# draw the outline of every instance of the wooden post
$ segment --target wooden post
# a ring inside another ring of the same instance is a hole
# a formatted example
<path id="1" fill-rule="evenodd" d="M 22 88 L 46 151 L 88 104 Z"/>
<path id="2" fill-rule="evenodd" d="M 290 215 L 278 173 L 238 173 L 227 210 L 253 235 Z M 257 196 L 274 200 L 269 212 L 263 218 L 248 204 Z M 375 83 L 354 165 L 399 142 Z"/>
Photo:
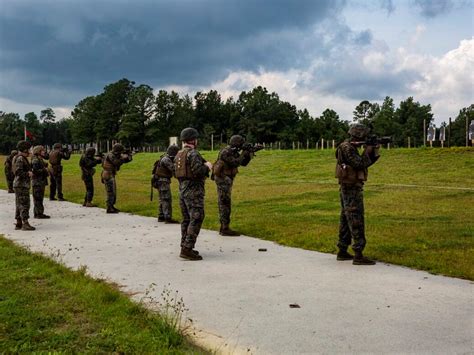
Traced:
<path id="1" fill-rule="evenodd" d="M 333 138 L 332 143 L 332 149 L 335 149 L 335 141 Z"/>
<path id="2" fill-rule="evenodd" d="M 211 151 L 214 151 L 214 143 L 213 140 L 214 142 L 213 135 L 214 134 L 211 134 Z"/>
<path id="3" fill-rule="evenodd" d="M 410 137 L 408 137 L 408 148 L 411 148 L 411 144 Z"/>
<path id="4" fill-rule="evenodd" d="M 423 122 L 423 142 L 425 143 L 423 143 L 426 148 L 426 119 L 424 119 Z"/>
<path id="5" fill-rule="evenodd" d="M 306 146 L 307 151 L 309 148 L 309 139 L 307 139 Z"/>
<path id="6" fill-rule="evenodd" d="M 468 137 L 469 139 L 468 119 L 468 115 L 466 115 L 466 147 L 470 146 L 469 145 L 469 141 L 468 143 L 469 140 Z"/>
<path id="7" fill-rule="evenodd" d="M 448 147 L 452 146 L 451 145 L 451 117 L 449 117 L 449 122 L 448 137 Z"/>
<path id="8" fill-rule="evenodd" d="M 324 138 L 322 138 L 321 141 L 321 149 L 324 149 Z"/>

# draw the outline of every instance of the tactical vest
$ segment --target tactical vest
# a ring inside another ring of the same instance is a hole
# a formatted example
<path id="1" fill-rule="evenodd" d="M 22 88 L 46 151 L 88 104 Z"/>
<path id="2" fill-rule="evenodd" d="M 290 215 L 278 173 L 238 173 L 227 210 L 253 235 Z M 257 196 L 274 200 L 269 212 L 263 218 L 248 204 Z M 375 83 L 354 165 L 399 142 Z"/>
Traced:
<path id="1" fill-rule="evenodd" d="M 12 172 L 15 174 L 17 170 L 16 163 L 17 159 L 24 159 L 26 162 L 27 167 L 28 165 L 28 170 L 31 170 L 31 167 L 29 162 L 27 158 L 19 154 L 13 158 L 12 167 Z"/>
<path id="2" fill-rule="evenodd" d="M 61 152 L 56 150 L 54 150 L 52 151 L 49 157 L 49 161 L 51 164 L 52 165 L 59 165 L 61 162 L 61 155 L 60 157 Z"/>
<path id="3" fill-rule="evenodd" d="M 106 158 L 103 163 L 102 165 L 103 169 L 110 172 L 115 173 L 117 169 L 116 169 L 115 165 L 110 162 L 110 160 Z"/>
<path id="4" fill-rule="evenodd" d="M 194 177 L 191 171 L 191 169 L 187 161 L 187 157 L 190 150 L 188 149 L 181 149 L 177 154 L 174 159 L 175 173 L 176 178 L 181 179 L 179 178 L 186 179 L 191 179 Z"/>
<path id="5" fill-rule="evenodd" d="M 337 162 L 336 165 L 335 177 L 339 180 L 339 184 L 363 184 L 364 181 L 367 181 L 368 173 L 368 169 L 358 170 L 355 169 L 349 165 L 344 163 L 342 157 L 342 152 L 339 146 L 336 151 Z"/>
<path id="6" fill-rule="evenodd" d="M 170 178 L 173 176 L 173 172 L 164 166 L 162 166 L 161 161 L 165 156 L 166 155 L 162 155 L 157 163 L 155 167 L 154 174 L 155 175 L 159 177 Z"/>
<path id="7" fill-rule="evenodd" d="M 213 166 L 213 174 L 218 177 L 228 176 L 232 178 L 236 176 L 238 172 L 238 168 L 236 167 L 230 167 L 220 158 L 222 151 L 221 151 L 216 162 Z"/>

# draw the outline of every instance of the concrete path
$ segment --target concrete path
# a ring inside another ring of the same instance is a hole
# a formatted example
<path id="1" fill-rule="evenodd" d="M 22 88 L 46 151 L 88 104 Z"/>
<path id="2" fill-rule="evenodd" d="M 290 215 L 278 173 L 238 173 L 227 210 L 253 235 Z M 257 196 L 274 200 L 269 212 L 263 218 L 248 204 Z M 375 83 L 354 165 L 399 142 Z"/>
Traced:
<path id="1" fill-rule="evenodd" d="M 185 261 L 179 258 L 179 225 L 159 224 L 156 219 L 125 214 L 106 215 L 104 209 L 88 208 L 66 202 L 46 202 L 46 212 L 52 216 L 51 220 L 30 220 L 38 229 L 34 232 L 14 231 L 14 195 L 1 190 L 0 195 L 0 232 L 20 244 L 49 255 L 60 255 L 67 266 L 74 268 L 86 265 L 91 275 L 108 279 L 122 285 L 124 291 L 134 293 L 136 299 L 141 299 L 148 290 L 149 296 L 159 300 L 164 286 L 183 299 L 199 340 L 211 349 L 226 353 L 292 354 L 339 353 L 407 353 L 444 354 L 473 353 L 473 313 L 473 282 L 434 275 L 401 267 L 380 263 L 375 266 L 354 266 L 349 262 L 336 262 L 334 255 L 279 246 L 271 242 L 248 237 L 226 238 L 218 236 L 216 232 L 203 230 L 196 246 L 205 259 L 199 262 Z M 291 308 L 289 304 L 297 304 L 301 308 Z"/>

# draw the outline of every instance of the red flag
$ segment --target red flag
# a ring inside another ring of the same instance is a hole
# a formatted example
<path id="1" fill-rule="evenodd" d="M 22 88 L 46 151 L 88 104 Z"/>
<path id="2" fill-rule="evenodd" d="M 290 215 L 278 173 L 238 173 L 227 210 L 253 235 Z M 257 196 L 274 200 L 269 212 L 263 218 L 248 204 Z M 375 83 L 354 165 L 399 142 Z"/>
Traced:
<path id="1" fill-rule="evenodd" d="M 26 126 L 24 126 L 24 136 L 26 141 L 27 139 L 28 138 L 33 141 L 35 140 L 35 138 L 33 134 L 26 129 Z"/>

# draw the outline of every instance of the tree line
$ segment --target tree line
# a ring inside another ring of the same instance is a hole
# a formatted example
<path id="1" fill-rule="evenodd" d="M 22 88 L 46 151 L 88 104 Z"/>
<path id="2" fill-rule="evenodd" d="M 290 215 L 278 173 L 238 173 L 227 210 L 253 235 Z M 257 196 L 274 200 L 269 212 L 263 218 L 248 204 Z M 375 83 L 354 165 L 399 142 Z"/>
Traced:
<path id="1" fill-rule="evenodd" d="M 260 86 L 248 91 L 242 91 L 237 98 L 230 97 L 224 100 L 216 90 L 197 92 L 194 96 L 180 95 L 174 91 L 159 90 L 155 95 L 153 88 L 145 84 L 138 85 L 125 78 L 105 86 L 101 94 L 86 97 L 76 104 L 69 117 L 56 121 L 54 111 L 50 108 L 43 109 L 38 117 L 34 112 L 27 113 L 22 120 L 18 114 L 0 111 L 0 151 L 5 154 L 15 147 L 17 141 L 24 137 L 24 126 L 28 132 L 33 143 L 50 146 L 56 142 L 68 144 L 89 144 L 98 143 L 104 148 L 103 142 L 119 141 L 128 146 L 138 148 L 149 146 L 166 147 L 171 136 L 178 136 L 183 127 L 194 126 L 200 133 L 200 146 L 205 149 L 210 147 L 212 137 L 217 144 L 227 142 L 232 134 L 242 134 L 248 141 L 263 143 L 278 143 L 282 149 L 289 148 L 296 142 L 301 142 L 303 146 L 310 145 L 314 147 L 317 142 L 334 140 L 338 143 L 346 138 L 350 122 L 341 118 L 334 110 L 327 108 L 317 117 L 312 117 L 306 109 L 300 110 L 290 103 L 280 99 L 278 94 Z M 374 134 L 393 137 L 393 146 L 407 146 L 407 138 L 411 137 L 411 146 L 422 146 L 424 142 L 423 122 L 427 126 L 434 120 L 430 105 L 423 105 L 409 97 L 396 107 L 393 99 L 387 96 L 381 104 L 362 101 L 353 111 L 352 121 L 372 125 Z M 465 121 L 474 119 L 474 104 L 460 110 L 451 127 L 451 145 L 465 145 Z"/>

